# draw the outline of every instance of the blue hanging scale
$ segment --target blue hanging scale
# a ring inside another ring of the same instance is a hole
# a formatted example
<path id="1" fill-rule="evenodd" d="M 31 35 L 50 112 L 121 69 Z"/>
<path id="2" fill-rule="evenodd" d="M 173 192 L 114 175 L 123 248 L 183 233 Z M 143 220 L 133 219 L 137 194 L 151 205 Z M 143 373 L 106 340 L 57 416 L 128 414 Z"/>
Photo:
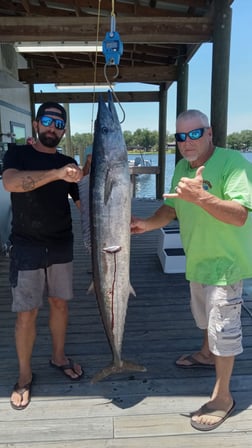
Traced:
<path id="1" fill-rule="evenodd" d="M 112 93 L 117 101 L 123 113 L 123 119 L 119 122 L 122 123 L 125 119 L 125 113 L 113 89 L 112 85 L 107 76 L 107 66 L 116 66 L 116 73 L 113 77 L 114 81 L 118 77 L 119 73 L 119 69 L 120 57 L 123 53 L 123 44 L 120 37 L 119 33 L 115 31 L 116 26 L 115 25 L 116 19 L 115 21 L 114 4 L 114 0 L 112 0 L 111 24 L 111 25 L 110 30 L 111 31 L 106 33 L 105 38 L 102 44 L 103 53 L 106 61 L 104 68 L 104 74 L 105 78 L 111 89 Z"/>
<path id="2" fill-rule="evenodd" d="M 105 57 L 106 65 L 114 65 L 118 66 L 120 61 L 120 57 L 123 53 L 123 44 L 120 38 L 120 37 L 119 33 L 115 31 L 115 15 L 113 11 L 111 14 L 111 27 L 110 32 L 107 32 L 104 39 L 102 44 L 104 57 Z"/>

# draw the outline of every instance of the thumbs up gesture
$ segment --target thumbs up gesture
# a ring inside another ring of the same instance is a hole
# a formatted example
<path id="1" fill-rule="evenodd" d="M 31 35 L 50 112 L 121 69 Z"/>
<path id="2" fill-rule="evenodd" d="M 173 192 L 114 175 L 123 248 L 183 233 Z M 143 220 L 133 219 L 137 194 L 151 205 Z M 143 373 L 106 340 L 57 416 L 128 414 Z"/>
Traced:
<path id="1" fill-rule="evenodd" d="M 182 177 L 178 184 L 175 188 L 175 193 L 162 194 L 164 198 L 177 198 L 185 200 L 189 202 L 197 203 L 201 195 L 205 192 L 203 188 L 203 178 L 202 174 L 205 167 L 200 165 L 196 172 L 195 178 L 191 179 L 192 178 Z"/>

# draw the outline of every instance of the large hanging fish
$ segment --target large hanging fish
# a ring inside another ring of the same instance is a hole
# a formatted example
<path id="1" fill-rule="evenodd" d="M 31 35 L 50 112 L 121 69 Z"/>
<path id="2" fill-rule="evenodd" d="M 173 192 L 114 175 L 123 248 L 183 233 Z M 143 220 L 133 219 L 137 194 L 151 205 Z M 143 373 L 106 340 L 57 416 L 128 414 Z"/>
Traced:
<path id="1" fill-rule="evenodd" d="M 130 177 L 128 165 L 128 155 L 121 128 L 111 94 L 109 91 L 108 107 L 101 97 L 99 101 L 97 117 L 95 124 L 95 129 L 90 179 L 90 210 L 92 257 L 94 288 L 106 334 L 112 350 L 113 360 L 111 364 L 95 375 L 92 381 L 96 382 L 111 374 L 129 370 L 140 371 L 145 371 L 145 367 L 121 359 L 122 342 L 129 295 L 134 292 L 131 286 L 129 277 L 130 261 L 130 231 L 131 209 L 131 192 Z"/>

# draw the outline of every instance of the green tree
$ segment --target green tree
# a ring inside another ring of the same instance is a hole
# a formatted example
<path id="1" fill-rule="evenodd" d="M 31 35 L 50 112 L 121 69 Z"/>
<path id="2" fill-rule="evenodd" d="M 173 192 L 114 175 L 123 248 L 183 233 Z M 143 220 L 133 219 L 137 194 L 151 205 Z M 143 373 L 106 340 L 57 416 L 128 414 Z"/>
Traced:
<path id="1" fill-rule="evenodd" d="M 239 149 L 240 141 L 240 136 L 238 132 L 235 132 L 227 136 L 227 146 L 233 149 Z"/>
<path id="2" fill-rule="evenodd" d="M 92 138 L 90 133 L 85 133 L 81 134 L 77 133 L 73 136 L 71 137 L 74 154 L 80 154 L 86 147 L 92 143 Z"/>
<path id="3" fill-rule="evenodd" d="M 235 132 L 227 136 L 227 146 L 237 150 L 245 149 L 245 150 L 252 147 L 252 130 L 244 130 L 240 132 Z"/>
<path id="4" fill-rule="evenodd" d="M 158 143 L 158 132 L 156 131 L 151 131 L 145 128 L 143 129 L 139 129 L 139 128 L 134 132 L 133 137 L 133 142 L 135 146 L 146 151 L 150 150 L 154 145 Z"/>
<path id="5" fill-rule="evenodd" d="M 123 134 L 126 146 L 128 147 L 126 148 L 130 148 L 134 146 L 133 137 L 133 135 L 131 131 L 127 131 L 127 130 L 123 132 Z"/>
<path id="6" fill-rule="evenodd" d="M 74 154 L 75 155 L 80 155 L 81 153 L 86 147 L 92 143 L 93 138 L 91 133 L 85 133 L 81 134 L 79 133 L 75 133 L 75 134 L 71 136 L 71 142 Z M 64 151 L 65 151 L 66 143 L 65 138 L 64 138 L 61 143 L 61 145 Z"/>
<path id="7" fill-rule="evenodd" d="M 175 143 L 175 138 L 174 134 L 170 134 L 168 131 L 167 136 L 167 142 L 171 143 Z"/>
<path id="8" fill-rule="evenodd" d="M 240 132 L 241 138 L 241 144 L 244 145 L 244 148 L 247 149 L 252 147 L 252 130 L 244 130 Z"/>

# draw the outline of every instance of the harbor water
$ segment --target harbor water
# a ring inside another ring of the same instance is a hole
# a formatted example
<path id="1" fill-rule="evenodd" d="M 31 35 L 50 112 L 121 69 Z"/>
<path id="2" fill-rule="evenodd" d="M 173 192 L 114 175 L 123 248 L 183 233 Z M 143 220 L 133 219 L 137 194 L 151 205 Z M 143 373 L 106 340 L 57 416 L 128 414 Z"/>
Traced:
<path id="1" fill-rule="evenodd" d="M 136 198 L 156 198 L 156 176 L 152 174 L 148 175 L 141 175 L 136 177 Z M 165 181 L 165 192 L 169 191 L 174 170 L 175 166 L 175 154 L 166 154 L 166 158 Z M 144 153 L 144 159 L 151 161 L 152 166 L 158 166 L 158 154 L 148 154 Z M 252 152 L 242 152 L 243 156 L 252 163 Z M 134 156 L 128 158 L 133 160 Z"/>
<path id="2" fill-rule="evenodd" d="M 135 196 L 138 198 L 152 198 L 152 199 L 156 198 L 156 175 L 152 174 L 146 174 L 142 175 L 136 176 L 136 191 Z M 171 182 L 175 166 L 175 154 L 166 154 L 165 185 L 165 189 L 166 193 L 170 188 Z M 158 154 L 152 154 L 144 153 L 144 160 L 150 160 L 152 166 L 158 166 Z M 136 156 L 132 155 L 129 159 L 132 159 Z"/>

